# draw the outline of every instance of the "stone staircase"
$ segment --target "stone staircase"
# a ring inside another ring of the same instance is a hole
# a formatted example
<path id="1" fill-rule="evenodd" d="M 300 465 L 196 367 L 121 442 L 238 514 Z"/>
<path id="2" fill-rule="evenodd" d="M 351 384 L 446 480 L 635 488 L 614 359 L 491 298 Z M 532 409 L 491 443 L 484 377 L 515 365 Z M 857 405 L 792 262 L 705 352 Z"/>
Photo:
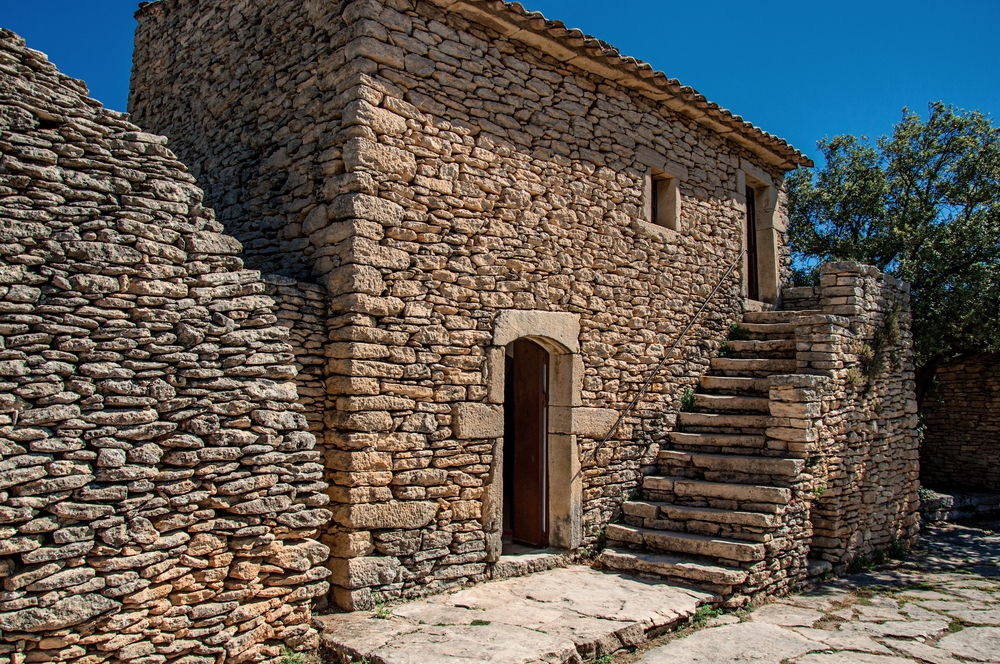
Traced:
<path id="1" fill-rule="evenodd" d="M 808 527 L 797 481 L 807 461 L 768 448 L 765 431 L 770 425 L 768 375 L 796 373 L 795 318 L 812 315 L 815 311 L 746 312 L 742 325 L 749 332 L 747 340 L 729 340 L 729 356 L 713 358 L 710 373 L 701 377 L 694 412 L 680 412 L 676 430 L 670 434 L 670 448 L 659 451 L 658 474 L 644 477 L 641 498 L 623 503 L 623 523 L 607 526 L 607 546 L 599 559 L 603 568 L 654 575 L 698 586 L 725 596 L 748 596 L 776 591 L 770 587 L 788 577 L 787 570 L 802 563 L 791 558 L 805 553 L 796 550 L 800 529 Z"/>

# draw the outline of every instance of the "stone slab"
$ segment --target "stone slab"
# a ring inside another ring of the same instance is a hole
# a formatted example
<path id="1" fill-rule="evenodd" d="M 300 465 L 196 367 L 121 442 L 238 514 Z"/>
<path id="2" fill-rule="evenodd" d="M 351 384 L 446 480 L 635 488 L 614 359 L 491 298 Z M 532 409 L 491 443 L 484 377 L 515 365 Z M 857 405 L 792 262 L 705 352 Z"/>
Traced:
<path id="1" fill-rule="evenodd" d="M 825 647 L 820 643 L 789 630 L 773 625 L 758 623 L 741 623 L 699 631 L 685 638 L 671 642 L 668 646 L 652 650 L 639 659 L 640 664 L 718 664 L 722 663 L 743 664 L 777 664 L 787 659 L 794 658 Z"/>
<path id="2" fill-rule="evenodd" d="M 640 645 L 649 630 L 660 630 L 687 621 L 702 603 L 713 601 L 713 595 L 664 583 L 597 571 L 582 565 L 543 571 L 532 575 L 482 584 L 453 593 L 392 606 L 392 617 L 378 619 L 371 613 L 340 614 L 321 617 L 315 621 L 322 630 L 324 647 L 334 652 L 388 664 L 490 662 L 498 664 L 524 664 L 536 662 L 574 662 L 610 654 L 622 648 Z"/>

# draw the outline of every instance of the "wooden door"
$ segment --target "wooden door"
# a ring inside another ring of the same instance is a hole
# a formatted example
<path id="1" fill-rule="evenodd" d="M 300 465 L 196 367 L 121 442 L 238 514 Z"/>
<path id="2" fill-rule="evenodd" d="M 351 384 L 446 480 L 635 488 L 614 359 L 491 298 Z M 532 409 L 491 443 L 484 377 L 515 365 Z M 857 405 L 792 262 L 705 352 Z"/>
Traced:
<path id="1" fill-rule="evenodd" d="M 510 475 L 512 480 L 510 520 L 513 541 L 543 548 L 548 546 L 547 456 L 548 352 L 536 343 L 525 338 L 514 341 L 512 386 L 513 408 L 513 467 Z"/>
<path id="2" fill-rule="evenodd" d="M 759 300 L 759 276 L 757 246 L 756 210 L 756 192 L 752 187 L 746 186 L 746 199 L 747 219 L 746 223 L 747 271 L 747 297 L 751 300 Z"/>

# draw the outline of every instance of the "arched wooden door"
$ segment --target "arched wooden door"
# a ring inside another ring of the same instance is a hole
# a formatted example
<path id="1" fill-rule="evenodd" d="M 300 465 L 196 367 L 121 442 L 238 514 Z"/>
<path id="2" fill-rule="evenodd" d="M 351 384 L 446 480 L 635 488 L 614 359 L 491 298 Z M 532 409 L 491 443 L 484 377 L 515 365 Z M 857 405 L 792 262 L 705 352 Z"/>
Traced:
<path id="1" fill-rule="evenodd" d="M 528 339 L 519 339 L 511 343 L 512 351 L 507 358 L 505 412 L 504 463 L 504 528 L 506 537 L 516 543 L 543 548 L 548 547 L 548 477 L 547 456 L 549 354 L 543 347 Z"/>

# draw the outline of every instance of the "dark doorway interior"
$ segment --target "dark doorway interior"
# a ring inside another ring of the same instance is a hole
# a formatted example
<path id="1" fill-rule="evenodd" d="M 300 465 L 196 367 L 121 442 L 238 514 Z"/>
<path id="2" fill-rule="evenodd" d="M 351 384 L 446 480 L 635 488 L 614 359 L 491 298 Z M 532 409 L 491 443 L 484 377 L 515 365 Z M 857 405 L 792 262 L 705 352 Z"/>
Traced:
<path id="1" fill-rule="evenodd" d="M 752 187 L 746 186 L 746 211 L 747 216 L 746 227 L 747 265 L 747 297 L 751 300 L 760 300 L 757 242 L 756 211 L 756 192 Z"/>
<path id="2" fill-rule="evenodd" d="M 505 553 L 522 552 L 527 548 L 542 549 L 548 547 L 547 453 L 549 352 L 529 339 L 519 339 L 509 344 L 506 358 L 504 464 L 503 536 Z"/>

